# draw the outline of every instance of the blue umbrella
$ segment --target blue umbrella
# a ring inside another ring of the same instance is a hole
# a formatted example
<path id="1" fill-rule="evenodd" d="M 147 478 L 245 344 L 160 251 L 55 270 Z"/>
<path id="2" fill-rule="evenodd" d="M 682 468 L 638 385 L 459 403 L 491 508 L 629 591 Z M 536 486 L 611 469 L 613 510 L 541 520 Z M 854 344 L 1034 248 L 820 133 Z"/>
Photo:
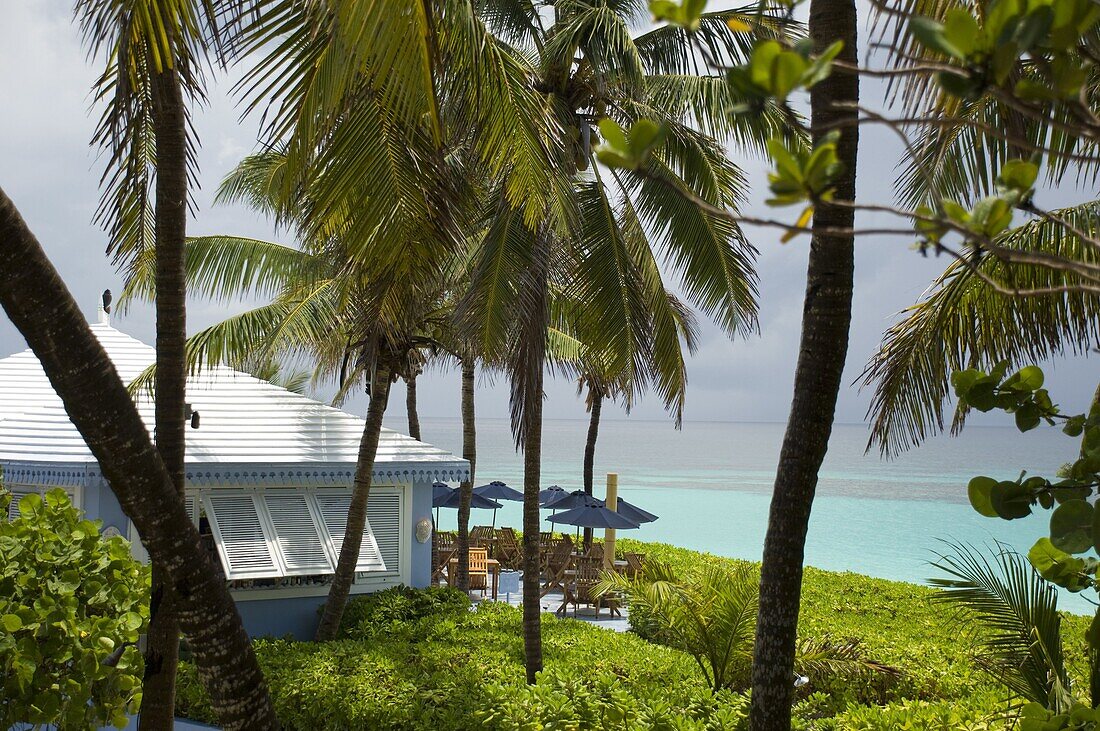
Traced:
<path id="1" fill-rule="evenodd" d="M 584 490 L 575 490 L 544 506 L 555 510 L 569 510 L 575 508 L 589 506 L 604 506 L 604 501 L 591 495 L 586 494 Z"/>
<path id="2" fill-rule="evenodd" d="M 578 537 L 581 527 L 588 528 L 637 529 L 639 524 L 605 507 L 602 502 L 587 495 L 592 501 L 587 504 L 566 510 L 562 513 L 549 516 L 548 521 L 577 526 Z"/>
<path id="3" fill-rule="evenodd" d="M 433 486 L 433 494 L 432 507 L 436 509 L 436 525 L 439 521 L 438 509 L 442 507 L 453 508 L 460 508 L 461 493 L 459 489 L 452 488 L 444 483 L 436 482 Z M 471 508 L 497 509 L 501 506 L 499 502 L 474 494 L 471 498 Z"/>
<path id="4" fill-rule="evenodd" d="M 455 490 L 455 489 L 442 482 L 434 482 L 432 486 L 433 490 L 432 505 L 434 507 L 439 507 Z"/>
<path id="5" fill-rule="evenodd" d="M 637 523 L 645 523 L 657 520 L 659 517 L 621 499 L 617 500 L 616 510 L 619 514 Z"/>
<path id="6" fill-rule="evenodd" d="M 552 503 L 568 494 L 563 488 L 557 485 L 551 485 L 551 486 L 539 492 L 539 502 L 540 506 L 547 509 L 552 507 Z"/>
<path id="7" fill-rule="evenodd" d="M 502 507 L 500 502 L 475 494 L 471 494 L 471 508 L 488 509 L 498 509 Z M 456 508 L 460 508 L 461 491 L 455 488 L 449 496 L 436 507 Z"/>
<path id="8" fill-rule="evenodd" d="M 493 481 L 489 483 L 473 489 L 473 494 L 481 497 L 499 500 L 524 501 L 524 494 L 508 486 L 503 481 Z M 493 527 L 495 530 L 496 509 L 494 509 L 493 518 Z"/>

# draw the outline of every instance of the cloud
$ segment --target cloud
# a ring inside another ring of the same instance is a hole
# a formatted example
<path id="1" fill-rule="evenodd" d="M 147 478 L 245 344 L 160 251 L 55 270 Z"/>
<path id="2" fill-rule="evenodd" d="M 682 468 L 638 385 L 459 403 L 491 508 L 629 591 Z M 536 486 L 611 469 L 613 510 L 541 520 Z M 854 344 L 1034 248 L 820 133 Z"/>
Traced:
<path id="1" fill-rule="evenodd" d="M 103 288 L 119 289 L 119 279 L 104 254 L 105 236 L 91 222 L 99 197 L 98 180 L 102 163 L 88 147 L 97 120 L 88 95 L 100 62 L 87 62 L 68 4 L 57 2 L 6 2 L 0 27 L 0 87 L 6 112 L 0 116 L 0 185 L 13 198 L 83 308 L 91 317 Z M 687 420 L 786 420 L 798 351 L 808 245 L 804 236 L 782 246 L 774 229 L 749 229 L 750 238 L 760 250 L 761 335 L 732 341 L 713 326 L 706 326 L 700 351 L 690 363 Z M 947 261 L 921 258 L 899 239 L 863 238 L 857 244 L 855 301 L 849 353 L 837 414 L 841 421 L 861 421 L 870 396 L 851 386 L 897 312 L 914 301 Z M 242 207 L 215 207 L 211 204 L 219 182 L 237 160 L 255 146 L 256 122 L 239 120 L 240 109 L 228 93 L 235 76 L 218 76 L 209 89 L 209 105 L 193 113 L 200 138 L 201 189 L 196 192 L 197 214 L 189 224 L 190 233 L 232 233 L 280 240 L 267 221 Z M 891 188 L 901 149 L 883 130 L 863 129 L 858 183 L 860 193 L 882 199 Z M 455 372 L 430 371 L 420 379 L 420 405 L 425 416 L 458 416 L 460 387 Z M 1096 383 L 1091 362 L 1078 359 L 1061 361 L 1051 372 L 1050 386 L 1060 403 L 1084 404 Z M 746 213 L 790 218 L 791 211 L 764 207 L 766 166 L 759 160 L 735 152 L 751 183 Z M 549 418 L 585 418 L 584 407 L 571 382 L 562 377 L 549 384 L 546 414 Z M 504 378 L 480 385 L 478 407 L 481 416 L 507 418 L 508 389 Z M 247 306 L 193 301 L 190 307 L 190 330 L 197 330 Z M 116 325 L 150 343 L 154 332 L 151 308 L 141 305 Z M 6 319 L 0 319 L 0 356 L 25 348 L 21 337 Z M 667 419 L 659 400 L 649 397 L 635 407 L 634 418 Z M 398 424 L 405 401 L 399 387 L 391 403 L 391 419 Z M 363 412 L 362 398 L 351 400 L 348 408 Z M 864 97 L 874 99 L 879 89 L 864 88 Z M 607 418 L 617 418 L 618 409 L 607 409 Z"/>

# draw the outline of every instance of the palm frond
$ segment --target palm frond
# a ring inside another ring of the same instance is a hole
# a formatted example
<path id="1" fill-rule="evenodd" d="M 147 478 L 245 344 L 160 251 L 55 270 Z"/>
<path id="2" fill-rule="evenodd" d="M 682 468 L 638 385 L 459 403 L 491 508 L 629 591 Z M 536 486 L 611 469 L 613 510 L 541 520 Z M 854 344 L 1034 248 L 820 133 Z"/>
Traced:
<path id="1" fill-rule="evenodd" d="M 972 620 L 976 625 L 980 664 L 999 682 L 1015 694 L 1057 712 L 1067 711 L 1072 703 L 1071 684 L 1062 651 L 1061 618 L 1057 610 L 1057 588 L 1041 578 L 1026 559 L 1002 545 L 990 557 L 964 545 L 951 545 L 952 553 L 941 556 L 933 565 L 948 576 L 930 579 L 930 583 L 942 590 L 935 598 L 960 610 L 959 620 Z"/>
<path id="2" fill-rule="evenodd" d="M 1082 353 L 1100 345 L 1100 302 L 1095 295 L 1078 292 L 1027 297 L 1008 297 L 995 292 L 967 265 L 956 261 L 935 281 L 920 301 L 903 312 L 903 319 L 888 329 L 880 346 L 861 374 L 862 385 L 875 387 L 868 413 L 873 425 L 869 447 L 877 445 L 884 455 L 902 451 L 945 429 L 944 407 L 950 397 L 949 382 L 952 371 L 990 365 L 1005 359 L 1014 368 L 1064 353 Z M 1008 247 L 1055 254 L 1071 259 L 1097 263 L 1100 257 L 1096 249 L 1059 224 L 1044 220 L 1034 220 L 1006 233 L 998 242 Z M 1043 267 L 1006 263 L 989 255 L 976 265 L 984 274 L 1015 288 L 1039 288 L 1071 283 L 1073 275 Z M 1100 229 L 1100 203 L 1094 202 L 1054 212 L 1056 216 L 1094 237 Z M 957 410 L 952 431 L 961 430 L 967 413 Z"/>
<path id="3" fill-rule="evenodd" d="M 726 10 L 704 13 L 698 29 L 690 32 L 678 26 L 663 25 L 637 37 L 634 44 L 648 74 L 712 76 L 723 68 L 747 63 L 755 43 L 766 38 L 788 38 L 801 32 L 799 24 L 789 19 L 781 9 L 754 4 Z M 733 31 L 727 22 L 732 18 L 750 25 L 750 31 L 742 33 Z M 697 46 L 705 49 L 705 57 L 693 49 Z"/>

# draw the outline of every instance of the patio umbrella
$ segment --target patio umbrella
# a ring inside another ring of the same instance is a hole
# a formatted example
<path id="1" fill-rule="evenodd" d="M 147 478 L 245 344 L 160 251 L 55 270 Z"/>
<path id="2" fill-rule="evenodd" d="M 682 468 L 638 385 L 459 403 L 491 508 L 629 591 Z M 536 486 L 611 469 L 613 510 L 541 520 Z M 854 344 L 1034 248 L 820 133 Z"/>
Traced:
<path id="1" fill-rule="evenodd" d="M 639 528 L 639 524 L 605 507 L 603 501 L 584 495 L 583 491 L 580 491 L 583 496 L 588 498 L 592 501 L 587 504 L 569 509 L 561 513 L 550 516 L 548 520 L 552 522 L 577 526 L 577 532 L 579 537 L 580 528 L 590 528 L 633 529 Z"/>
<path id="2" fill-rule="evenodd" d="M 456 509 L 460 507 L 461 493 L 459 489 L 451 488 L 443 483 L 433 483 L 433 506 L 436 510 L 436 521 L 438 525 L 438 509 L 442 507 Z M 472 493 L 471 498 L 471 508 L 486 509 L 497 509 L 502 506 L 499 502 Z"/>
<path id="3" fill-rule="evenodd" d="M 568 494 L 563 488 L 557 485 L 553 485 L 540 491 L 538 497 L 540 506 L 547 509 L 552 507 L 552 503 Z"/>
<path id="4" fill-rule="evenodd" d="M 473 493 L 482 497 L 498 500 L 523 501 L 524 497 L 522 493 L 508 486 L 503 481 L 493 481 L 489 483 L 473 489 Z M 494 509 L 493 518 L 493 527 L 495 530 L 496 509 Z"/>
<path id="5" fill-rule="evenodd" d="M 591 495 L 589 495 L 583 490 L 576 490 L 561 497 L 554 502 L 544 506 L 558 510 L 570 510 L 574 508 L 589 506 L 604 506 L 604 501 Z"/>
<path id="6" fill-rule="evenodd" d="M 455 490 L 443 482 L 434 482 L 433 485 L 432 507 L 436 509 L 436 525 L 438 525 L 439 519 L 439 511 L 438 509 Z"/>
<path id="7" fill-rule="evenodd" d="M 616 511 L 621 515 L 637 523 L 645 523 L 655 521 L 659 517 L 620 498 L 617 500 Z"/>

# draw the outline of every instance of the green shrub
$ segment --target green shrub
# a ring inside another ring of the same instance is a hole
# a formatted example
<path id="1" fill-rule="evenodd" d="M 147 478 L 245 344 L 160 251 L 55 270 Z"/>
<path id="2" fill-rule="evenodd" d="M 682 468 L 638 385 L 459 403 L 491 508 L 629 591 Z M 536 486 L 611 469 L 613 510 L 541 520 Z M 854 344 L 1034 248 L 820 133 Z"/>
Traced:
<path id="1" fill-rule="evenodd" d="M 345 628 L 347 639 L 322 644 L 264 640 L 255 646 L 269 683 L 278 715 L 285 729 L 396 729 L 456 731 L 474 728 L 527 729 L 674 729 L 678 731 L 747 730 L 748 695 L 727 690 L 712 693 L 696 663 L 684 652 L 647 641 L 633 633 L 617 633 L 580 621 L 543 615 L 544 670 L 536 686 L 525 685 L 520 610 L 496 603 L 480 603 L 473 612 L 437 593 L 438 603 L 406 590 L 375 601 L 356 602 Z M 805 574 L 800 634 L 822 638 L 859 638 L 863 654 L 903 670 L 903 676 L 891 685 L 856 682 L 819 667 L 794 707 L 794 731 L 1005 731 L 1003 716 L 1012 699 L 973 662 L 973 642 L 950 613 L 931 603 L 931 589 L 851 574 L 810 569 Z M 620 539 L 625 550 L 639 550 L 685 572 L 702 565 L 742 566 L 746 563 L 672 547 Z M 214 721 L 192 667 L 182 667 L 178 698 L 180 715 Z M 1085 649 L 1082 642 L 1066 645 L 1067 660 L 1080 674 Z M 1089 618 L 1065 616 L 1070 637 L 1082 637 Z M 406 603 L 435 609 L 406 611 Z"/>
<path id="2" fill-rule="evenodd" d="M 21 498 L 19 519 L 6 520 L 11 494 L 0 491 L 0 531 L 0 730 L 17 723 L 56 724 L 64 728 L 94 728 L 109 723 L 125 726 L 126 714 L 139 706 L 143 661 L 134 644 L 146 627 L 150 580 L 147 569 L 133 559 L 125 539 L 100 537 L 100 523 L 82 519 L 61 489 L 52 490 L 43 498 L 33 494 Z"/>
<path id="3" fill-rule="evenodd" d="M 405 586 L 398 586 L 376 593 L 356 596 L 349 601 L 343 616 L 339 634 L 340 638 L 365 639 L 380 633 L 390 632 L 409 622 L 430 616 L 459 614 L 470 610 L 470 602 L 466 593 L 451 587 L 433 587 L 422 589 L 415 589 Z"/>

